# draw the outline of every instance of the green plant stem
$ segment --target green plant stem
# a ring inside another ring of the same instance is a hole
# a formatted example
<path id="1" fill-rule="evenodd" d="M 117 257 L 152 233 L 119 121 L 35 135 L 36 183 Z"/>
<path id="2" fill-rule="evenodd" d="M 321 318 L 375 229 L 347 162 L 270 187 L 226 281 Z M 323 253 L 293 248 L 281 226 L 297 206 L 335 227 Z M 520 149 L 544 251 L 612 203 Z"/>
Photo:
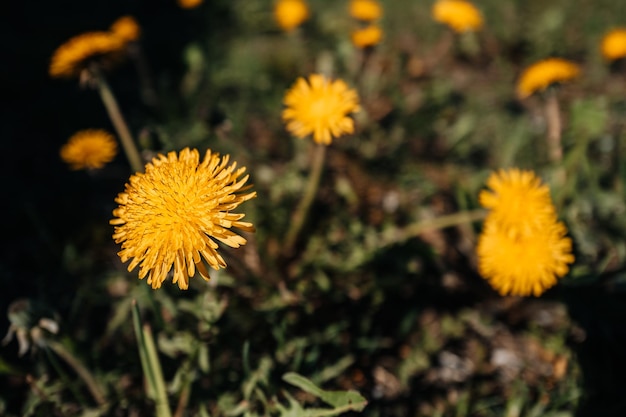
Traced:
<path id="1" fill-rule="evenodd" d="M 141 330 L 141 324 L 138 304 L 135 299 L 132 302 L 132 315 L 134 331 L 137 341 L 137 345 L 141 363 L 144 374 L 144 378 L 146 379 L 146 384 L 147 396 L 150 398 L 156 398 L 155 389 L 154 375 L 148 361 L 146 348 L 144 340 L 144 336 Z"/>
<path id="2" fill-rule="evenodd" d="M 52 366 L 56 371 L 59 375 L 61 379 L 73 394 L 78 401 L 83 404 L 86 404 L 85 398 L 72 382 L 69 377 L 60 365 L 55 356 L 52 354 L 50 349 L 44 348 L 46 354 Z"/>
<path id="3" fill-rule="evenodd" d="M 97 404 L 101 406 L 105 404 L 106 402 L 105 396 L 103 390 L 89 371 L 78 359 L 69 352 L 66 349 L 62 344 L 48 340 L 48 345 L 52 351 L 53 351 L 67 363 L 85 383 L 89 391 Z"/>
<path id="4" fill-rule="evenodd" d="M 292 216 L 290 226 L 285 239 L 284 250 L 284 256 L 290 256 L 293 252 L 294 246 L 301 231 L 310 210 L 311 205 L 314 200 L 319 186 L 325 159 L 326 145 L 317 144 L 313 153 L 312 167 L 310 171 L 307 185 L 304 194 Z"/>
<path id="5" fill-rule="evenodd" d="M 141 325 L 139 310 L 137 303 L 133 299 L 132 317 L 142 368 L 146 379 L 147 391 L 148 397 L 155 399 L 156 417 L 171 417 L 162 371 L 158 357 L 151 330 L 148 325 Z"/>
<path id="6" fill-rule="evenodd" d="M 553 88 L 547 91 L 545 102 L 545 114 L 547 125 L 547 134 L 546 138 L 548 158 L 550 162 L 554 167 L 552 175 L 552 186 L 557 187 L 562 187 L 566 182 L 566 172 L 564 168 L 561 164 L 563 159 L 562 139 L 562 126 L 559 102 L 556 93 Z"/>
<path id="7" fill-rule="evenodd" d="M 486 217 L 487 211 L 482 209 L 460 212 L 442 216 L 432 219 L 424 220 L 407 226 L 398 233 L 394 233 L 393 236 L 383 237 L 380 248 L 403 242 L 411 238 L 418 236 L 426 231 L 442 229 L 481 220 Z"/>
<path id="8" fill-rule="evenodd" d="M 143 329 L 145 345 L 146 345 L 147 355 L 149 364 L 153 371 L 155 378 L 155 392 L 156 396 L 155 400 L 156 406 L 156 413 L 158 417 L 171 417 L 171 413 L 169 407 L 162 370 L 158 356 L 157 350 L 155 345 L 150 326 L 144 323 Z"/>
<path id="9" fill-rule="evenodd" d="M 109 116 L 118 134 L 121 143 L 133 171 L 138 172 L 143 172 L 144 165 L 137 147 L 118 105 L 117 101 L 104 77 L 99 70 L 92 71 L 99 93 Z"/>
<path id="10" fill-rule="evenodd" d="M 186 382 L 180 394 L 179 400 L 177 406 L 175 410 L 174 417 L 184 417 L 185 413 L 190 397 L 191 389 L 191 380 Z"/>
<path id="11" fill-rule="evenodd" d="M 563 157 L 562 147 L 561 143 L 562 127 L 560 115 L 560 106 L 555 91 L 551 90 L 546 93 L 545 108 L 545 115 L 547 123 L 547 147 L 549 160 L 553 163 L 560 163 Z"/>

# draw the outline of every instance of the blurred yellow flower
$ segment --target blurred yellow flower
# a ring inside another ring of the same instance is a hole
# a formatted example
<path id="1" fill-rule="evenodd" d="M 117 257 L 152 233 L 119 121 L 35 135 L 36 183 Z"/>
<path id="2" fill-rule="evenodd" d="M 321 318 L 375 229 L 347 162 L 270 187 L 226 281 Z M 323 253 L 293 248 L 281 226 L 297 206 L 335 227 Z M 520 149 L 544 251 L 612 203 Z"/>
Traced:
<path id="1" fill-rule="evenodd" d="M 517 235 L 536 229 L 548 221 L 552 221 L 556 216 L 556 211 L 551 200 L 549 187 L 541 182 L 540 178 L 531 171 L 513 168 L 506 170 L 500 170 L 491 174 L 487 181 L 487 187 L 491 190 L 483 190 L 479 195 L 480 204 L 491 211 L 489 216 L 497 221 L 500 226 L 511 233 Z"/>
<path id="2" fill-rule="evenodd" d="M 160 154 L 147 164 L 145 172 L 132 175 L 123 192 L 115 200 L 120 206 L 113 211 L 114 219 L 109 223 L 116 226 L 113 237 L 116 243 L 122 243 L 122 249 L 118 254 L 123 262 L 133 259 L 128 266 L 128 272 L 140 265 L 139 279 L 147 278 L 147 282 L 153 289 L 160 288 L 173 266 L 173 283 L 177 283 L 180 289 L 187 289 L 191 278 L 198 271 L 206 281 L 210 278 L 202 258 L 215 270 L 226 267 L 226 263 L 218 251 L 218 241 L 235 248 L 245 244 L 247 240 L 230 230 L 233 227 L 250 232 L 254 231 L 253 224 L 240 221 L 245 214 L 230 212 L 244 202 L 256 197 L 256 192 L 240 193 L 252 187 L 245 185 L 249 175 L 241 177 L 247 168 L 236 169 L 236 163 L 229 164 L 229 155 L 222 157 L 208 150 L 202 162 L 198 151 L 186 148 L 179 153 L 169 152 L 167 156 Z"/>
<path id="3" fill-rule="evenodd" d="M 569 81 L 579 76 L 580 70 L 578 65 L 570 61 L 560 58 L 549 58 L 538 62 L 530 66 L 523 71 L 517 84 L 517 94 L 519 98 L 525 98 L 536 92 L 541 91 L 553 84 Z"/>
<path id="4" fill-rule="evenodd" d="M 204 0 L 177 0 L 178 5 L 182 8 L 189 9 L 195 8 L 202 4 Z"/>
<path id="5" fill-rule="evenodd" d="M 434 3 L 431 12 L 434 20 L 447 25 L 452 28 L 455 32 L 460 33 L 468 31 L 475 31 L 480 30 L 483 26 L 483 18 L 481 13 L 471 2 L 463 0 L 439 0 Z"/>
<path id="6" fill-rule="evenodd" d="M 91 62 L 96 62 L 103 67 L 107 67 L 118 60 L 122 55 L 125 45 L 124 40 L 107 32 L 88 32 L 77 36 L 70 39 L 59 47 L 52 56 L 49 71 L 51 77 L 69 78 L 79 75 L 82 70 L 88 67 Z"/>
<path id="7" fill-rule="evenodd" d="M 348 134 L 354 132 L 354 122 L 348 115 L 359 110 L 359 99 L 355 90 L 349 88 L 345 82 L 341 80 L 332 81 L 319 74 L 311 74 L 308 81 L 303 78 L 299 78 L 284 97 L 284 103 L 286 107 L 281 116 L 286 123 L 286 127 L 295 137 L 302 138 L 312 134 L 315 142 L 327 145 L 331 143 L 332 137 L 336 138 L 344 134 Z"/>
<path id="8" fill-rule="evenodd" d="M 305 1 L 301 0 L 278 0 L 274 7 L 274 17 L 278 25 L 285 31 L 291 31 L 302 24 L 302 23 L 308 19 L 309 15 L 309 10 Z"/>
<path id="9" fill-rule="evenodd" d="M 488 180 L 487 184 L 491 191 L 482 191 L 479 197 L 480 203 L 490 210 L 484 223 L 477 247 L 479 272 L 500 295 L 538 296 L 557 282 L 557 278 L 564 276 L 569 270 L 568 264 L 574 262 L 571 239 L 566 237 L 567 230 L 564 224 L 558 221 L 556 211 L 551 200 L 548 187 L 531 171 L 523 171 L 516 168 L 493 173 Z"/>
<path id="10" fill-rule="evenodd" d="M 383 12 L 382 8 L 379 2 L 375 0 L 351 0 L 349 4 L 349 12 L 352 17 L 358 20 L 365 21 L 369 22 L 378 19 L 382 16 Z"/>
<path id="11" fill-rule="evenodd" d="M 110 32 L 124 40 L 125 42 L 129 42 L 136 41 L 140 37 L 141 33 L 140 27 L 135 19 L 131 16 L 123 16 L 116 20 L 110 27 Z"/>
<path id="12" fill-rule="evenodd" d="M 557 283 L 558 278 L 563 277 L 569 270 L 569 264 L 574 262 L 571 239 L 565 237 L 567 230 L 563 223 L 555 221 L 545 223 L 542 228 L 513 237 L 499 223 L 496 219 L 488 216 L 484 223 L 483 230 L 478 240 L 477 251 L 479 262 L 479 272 L 500 295 L 538 296 Z"/>
<path id="13" fill-rule="evenodd" d="M 602 54 L 606 60 L 611 61 L 626 57 L 626 28 L 617 28 L 608 32 L 602 39 L 601 48 Z"/>
<path id="14" fill-rule="evenodd" d="M 104 130 L 96 129 L 86 129 L 78 132 L 72 136 L 64 146 L 60 149 L 60 155 L 63 161 L 70 165 L 71 169 L 77 170 L 82 169 L 97 169 L 101 168 L 107 163 L 113 160 L 117 153 L 117 143 L 113 135 Z"/>
<path id="15" fill-rule="evenodd" d="M 353 31 L 351 37 L 352 43 L 357 47 L 362 48 L 371 47 L 377 45 L 381 41 L 383 33 L 381 28 L 376 25 L 367 25 L 369 26 Z"/>

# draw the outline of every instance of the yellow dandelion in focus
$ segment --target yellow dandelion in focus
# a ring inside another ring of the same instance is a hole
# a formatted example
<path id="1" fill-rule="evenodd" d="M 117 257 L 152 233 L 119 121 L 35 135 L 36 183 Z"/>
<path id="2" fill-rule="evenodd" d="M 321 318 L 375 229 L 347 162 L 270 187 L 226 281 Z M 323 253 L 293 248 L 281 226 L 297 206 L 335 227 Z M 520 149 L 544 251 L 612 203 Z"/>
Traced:
<path id="1" fill-rule="evenodd" d="M 204 0 L 177 0 L 178 5 L 182 8 L 186 9 L 190 9 L 195 8 L 201 5 L 202 4 Z"/>
<path id="2" fill-rule="evenodd" d="M 303 78 L 299 78 L 284 97 L 284 103 L 286 107 L 281 116 L 286 123 L 286 127 L 295 137 L 302 138 L 312 134 L 315 142 L 327 145 L 331 143 L 333 137 L 338 138 L 340 135 L 354 133 L 354 121 L 348 115 L 359 110 L 359 99 L 355 90 L 349 88 L 345 82 L 341 80 L 332 81 L 319 74 L 311 74 L 308 81 Z"/>
<path id="3" fill-rule="evenodd" d="M 471 2 L 463 0 L 439 0 L 434 3 L 431 12 L 434 20 L 440 23 L 446 24 L 456 32 L 459 33 L 470 31 L 479 31 L 483 26 L 483 18 L 481 13 Z"/>
<path id="4" fill-rule="evenodd" d="M 603 38 L 601 44 L 602 55 L 606 60 L 611 61 L 626 57 L 626 28 L 619 28 L 609 31 Z"/>
<path id="5" fill-rule="evenodd" d="M 126 42 L 131 42 L 135 41 L 140 37 L 141 33 L 140 27 L 135 19 L 131 16 L 123 16 L 116 20 L 110 27 L 109 31 Z"/>
<path id="6" fill-rule="evenodd" d="M 309 9 L 305 1 L 301 0 L 278 0 L 274 7 L 274 17 L 278 25 L 285 31 L 291 31 L 302 24 L 302 23 L 308 19 L 309 15 Z"/>
<path id="7" fill-rule="evenodd" d="M 378 19 L 382 16 L 383 12 L 382 8 L 379 2 L 375 0 L 351 0 L 349 4 L 349 12 L 352 17 L 358 20 L 369 22 Z"/>
<path id="8" fill-rule="evenodd" d="M 86 129 L 78 132 L 72 136 L 64 146 L 60 149 L 60 155 L 63 161 L 70 165 L 71 169 L 77 170 L 82 169 L 97 169 L 101 168 L 107 163 L 113 160 L 117 153 L 117 143 L 113 135 L 104 130 L 96 129 Z"/>
<path id="9" fill-rule="evenodd" d="M 49 70 L 49 76 L 57 78 L 67 78 L 78 76 L 82 70 L 87 68 L 91 62 L 96 62 L 102 67 L 106 68 L 118 61 L 121 56 L 125 46 L 124 40 L 108 32 L 88 32 L 74 37 L 69 40 L 58 48 L 54 53 L 51 59 Z"/>
<path id="10" fill-rule="evenodd" d="M 120 206 L 113 211 L 114 219 L 109 222 L 115 226 L 114 241 L 122 244 L 122 249 L 118 254 L 123 262 L 133 259 L 127 267 L 130 272 L 139 265 L 139 279 L 147 278 L 147 282 L 153 289 L 160 288 L 173 266 L 173 283 L 177 283 L 180 289 L 187 289 L 191 278 L 198 271 L 206 281 L 210 278 L 202 258 L 215 270 L 226 267 L 226 263 L 218 251 L 218 241 L 234 248 L 246 244 L 246 239 L 230 230 L 234 227 L 251 233 L 255 230 L 251 223 L 241 221 L 245 214 L 231 212 L 242 203 L 256 197 L 256 192 L 241 193 L 251 188 L 245 185 L 249 175 L 242 176 L 247 168 L 236 169 L 236 163 L 229 164 L 229 155 L 222 157 L 208 150 L 202 162 L 198 151 L 186 148 L 179 153 L 171 152 L 166 155 L 160 154 L 146 165 L 145 173 L 138 173 L 130 177 L 124 191 L 115 200 Z"/>
<path id="11" fill-rule="evenodd" d="M 580 69 L 578 65 L 570 61 L 560 58 L 550 58 L 538 62 L 525 69 L 521 75 L 517 85 L 517 94 L 519 98 L 525 98 L 536 92 L 541 91 L 547 88 L 552 84 L 566 82 L 574 79 L 580 75 Z"/>
<path id="12" fill-rule="evenodd" d="M 522 234 L 540 227 L 544 224 L 546 220 L 551 220 L 556 217 L 556 211 L 551 200 L 549 187 L 541 182 L 534 172 L 514 168 L 507 170 L 500 170 L 491 174 L 487 182 L 487 186 L 490 190 L 482 190 L 479 197 L 480 205 L 490 210 L 489 216 L 494 219 L 505 229 L 514 234 Z"/>
<path id="13" fill-rule="evenodd" d="M 571 239 L 565 237 L 567 230 L 564 224 L 556 221 L 547 222 L 539 229 L 513 237 L 508 232 L 496 219 L 488 216 L 478 241 L 477 252 L 479 263 L 479 272 L 500 295 L 538 296 L 557 283 L 558 279 L 566 275 L 569 269 L 568 265 L 574 262 Z M 529 212 L 527 216 L 532 216 L 533 212 Z"/>
<path id="14" fill-rule="evenodd" d="M 381 41 L 383 33 L 382 29 L 376 25 L 367 25 L 369 26 L 353 31 L 351 37 L 352 42 L 356 47 L 363 48 L 371 47 L 377 45 Z"/>

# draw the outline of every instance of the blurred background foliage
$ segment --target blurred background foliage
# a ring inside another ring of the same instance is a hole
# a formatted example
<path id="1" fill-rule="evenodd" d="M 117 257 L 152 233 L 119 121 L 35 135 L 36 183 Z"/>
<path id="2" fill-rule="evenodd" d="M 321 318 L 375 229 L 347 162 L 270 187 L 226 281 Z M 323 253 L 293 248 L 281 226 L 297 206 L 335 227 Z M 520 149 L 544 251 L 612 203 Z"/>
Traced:
<path id="1" fill-rule="evenodd" d="M 347 13 L 347 1 L 310 0 L 311 17 L 297 32 L 284 34 L 273 21 L 271 1 L 213 0 L 191 10 L 180 9 L 173 0 L 7 3 L 1 43 L 7 53 L 2 68 L 5 108 L 3 124 L 6 243 L 2 252 L 0 310 L 8 312 L 0 329 L 24 329 L 28 353 L 19 357 L 17 336 L 0 351 L 0 416 L 152 416 L 154 405 L 146 395 L 130 317 L 133 299 L 153 329 L 173 411 L 181 406 L 178 416 L 301 415 L 300 408 L 336 407 L 311 386 L 332 390 L 356 390 L 368 400 L 363 414 L 370 416 L 624 416 L 626 408 L 622 392 L 626 385 L 624 284 L 625 180 L 626 65 L 607 65 L 599 51 L 600 38 L 609 29 L 626 23 L 626 3 L 615 1 L 476 1 L 487 22 L 482 32 L 456 35 L 431 20 L 431 1 L 382 1 L 384 41 L 367 53 L 352 46 L 349 34 L 357 25 Z M 115 197 L 131 174 L 123 154 L 99 172 L 69 172 L 57 152 L 70 135 L 82 128 L 111 128 L 98 96 L 74 82 L 48 79 L 48 59 L 57 46 L 80 32 L 104 29 L 125 13 L 134 16 L 142 27 L 141 49 L 150 72 L 141 74 L 130 60 L 107 76 L 145 157 L 189 146 L 228 154 L 249 171 L 259 197 L 242 208 L 258 230 L 241 249 L 224 251 L 229 268 L 214 273 L 208 286 L 197 277 L 185 293 L 170 285 L 154 292 L 120 263 L 109 224 Z M 506 167 L 533 169 L 549 181 L 555 168 L 545 155 L 546 122 L 540 97 L 516 100 L 514 83 L 524 67 L 548 56 L 561 56 L 581 64 L 582 77 L 560 89 L 566 183 L 552 189 L 552 196 L 575 244 L 576 261 L 569 275 L 539 299 L 500 298 L 477 274 L 474 249 L 481 222 L 440 229 L 423 229 L 419 235 L 402 235 L 406 226 L 478 208 L 477 196 L 491 170 Z M 281 123 L 282 96 L 296 78 L 317 71 L 329 72 L 358 90 L 362 103 L 354 135 L 336 140 L 329 148 L 321 186 L 295 253 L 281 254 L 282 240 L 307 178 L 312 141 L 291 139 Z M 102 406 L 67 358 L 87 368 L 107 400 Z M 150 101 L 147 87 L 153 88 L 159 101 Z"/>

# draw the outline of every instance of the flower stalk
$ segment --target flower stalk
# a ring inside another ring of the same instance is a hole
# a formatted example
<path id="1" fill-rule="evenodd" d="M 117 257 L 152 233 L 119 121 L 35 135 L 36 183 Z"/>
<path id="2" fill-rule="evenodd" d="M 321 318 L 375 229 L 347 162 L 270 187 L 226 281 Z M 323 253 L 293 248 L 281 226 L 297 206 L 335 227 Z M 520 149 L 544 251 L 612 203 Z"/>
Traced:
<path id="1" fill-rule="evenodd" d="M 560 108 L 557 96 L 553 89 L 549 89 L 546 95 L 544 108 L 547 125 L 547 143 L 548 157 L 550 161 L 555 164 L 560 163 L 563 157 L 563 153 L 561 140 L 562 134 L 562 126 L 560 114 Z"/>
<path id="2" fill-rule="evenodd" d="M 135 332 L 140 359 L 146 382 L 147 395 L 155 401 L 156 417 L 171 417 L 162 371 L 151 330 L 148 324 L 141 325 L 139 309 L 136 300 L 133 300 L 132 314 L 133 324 Z"/>
<path id="3" fill-rule="evenodd" d="M 427 231 L 434 230 L 438 230 L 473 222 L 484 219 L 487 214 L 486 210 L 478 209 L 476 210 L 459 212 L 441 216 L 436 218 L 421 221 L 408 225 L 401 231 L 399 235 L 391 239 L 385 239 L 383 245 L 386 246 L 406 241 L 411 238 L 416 237 Z"/>
<path id="4" fill-rule="evenodd" d="M 319 187 L 322 172 L 324 165 L 326 149 L 326 145 L 316 144 L 312 158 L 312 164 L 304 194 L 292 216 L 291 223 L 285 238 L 284 252 L 285 256 L 290 256 L 293 252 L 294 247 L 307 217 Z"/>
<path id="5" fill-rule="evenodd" d="M 103 390 L 88 369 L 70 352 L 60 343 L 52 341 L 47 341 L 47 345 L 53 352 L 64 360 L 76 373 L 83 381 L 94 399 L 99 406 L 105 405 L 106 401 Z"/>
<path id="6" fill-rule="evenodd" d="M 136 172 L 142 172 L 144 168 L 143 162 L 134 140 L 131 134 L 127 124 L 121 112 L 116 99 L 105 78 L 97 68 L 92 70 L 90 71 L 94 78 L 101 98 L 109 116 L 118 134 L 120 141 L 128 159 L 132 170 Z"/>

